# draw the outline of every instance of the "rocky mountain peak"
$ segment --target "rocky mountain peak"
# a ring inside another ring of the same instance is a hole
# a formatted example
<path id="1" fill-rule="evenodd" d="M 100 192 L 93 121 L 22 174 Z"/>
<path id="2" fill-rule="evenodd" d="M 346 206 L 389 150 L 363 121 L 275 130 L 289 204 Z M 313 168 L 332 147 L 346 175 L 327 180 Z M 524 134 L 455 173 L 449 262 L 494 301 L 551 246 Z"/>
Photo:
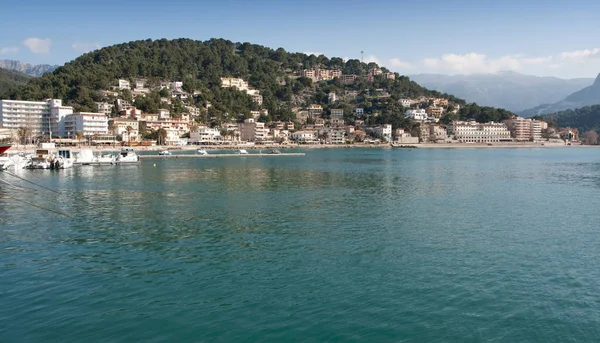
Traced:
<path id="1" fill-rule="evenodd" d="M 594 82 L 592 86 L 595 88 L 600 88 L 600 73 L 599 73 Z"/>

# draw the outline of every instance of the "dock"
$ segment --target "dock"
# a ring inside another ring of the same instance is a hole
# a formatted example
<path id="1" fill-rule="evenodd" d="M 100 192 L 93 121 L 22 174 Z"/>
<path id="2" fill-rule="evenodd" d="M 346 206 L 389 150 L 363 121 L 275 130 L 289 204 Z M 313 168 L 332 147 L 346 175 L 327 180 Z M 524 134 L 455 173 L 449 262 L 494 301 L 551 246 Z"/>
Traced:
<path id="1" fill-rule="evenodd" d="M 140 160 L 145 159 L 167 159 L 190 158 L 215 158 L 238 157 L 273 157 L 296 156 L 305 156 L 305 153 L 281 153 L 275 154 L 263 153 L 249 154 L 209 154 L 205 155 L 191 154 L 182 154 L 160 155 L 138 155 Z"/>

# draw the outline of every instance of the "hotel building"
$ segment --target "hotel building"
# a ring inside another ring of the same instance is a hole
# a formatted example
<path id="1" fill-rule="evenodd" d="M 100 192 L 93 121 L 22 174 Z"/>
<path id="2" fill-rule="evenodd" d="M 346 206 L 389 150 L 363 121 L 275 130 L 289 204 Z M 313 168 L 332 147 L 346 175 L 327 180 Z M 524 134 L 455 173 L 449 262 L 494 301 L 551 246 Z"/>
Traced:
<path id="1" fill-rule="evenodd" d="M 41 101 L 2 100 L 0 100 L 0 125 L 8 129 L 15 130 L 24 127 L 30 129 L 33 136 L 42 135 L 48 135 L 57 136 L 59 132 L 59 122 L 68 114 L 73 113 L 73 108 L 69 106 L 62 106 L 62 100 L 56 99 Z"/>
<path id="2" fill-rule="evenodd" d="M 512 141 L 511 135 L 505 123 L 496 123 L 492 122 L 486 123 L 478 123 L 474 121 L 467 122 L 461 121 L 454 121 L 448 128 L 450 134 L 454 135 L 455 140 L 465 143 L 477 143 L 500 142 L 508 142 Z"/>
<path id="3" fill-rule="evenodd" d="M 60 129 L 60 136 L 71 138 L 78 132 L 82 133 L 85 137 L 97 135 L 103 135 L 108 133 L 108 118 L 105 114 L 99 113 L 86 113 L 83 112 L 79 113 L 74 113 L 65 116 L 61 122 Z"/>

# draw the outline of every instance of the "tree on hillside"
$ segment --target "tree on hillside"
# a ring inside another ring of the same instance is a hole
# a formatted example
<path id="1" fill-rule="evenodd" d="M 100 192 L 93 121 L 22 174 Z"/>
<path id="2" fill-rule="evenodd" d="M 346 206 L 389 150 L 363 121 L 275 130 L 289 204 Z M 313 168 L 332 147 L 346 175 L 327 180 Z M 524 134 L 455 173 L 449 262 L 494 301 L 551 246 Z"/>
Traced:
<path id="1" fill-rule="evenodd" d="M 116 80 L 144 78 L 152 91 L 143 98 L 136 98 L 135 103 L 142 111 L 152 113 L 167 106 L 159 99 L 168 97 L 171 93 L 166 89 L 158 90 L 161 82 L 182 81 L 187 92 L 198 91 L 198 94 L 186 100 L 184 104 L 207 108 L 208 102 L 212 106 L 206 121 L 214 125 L 225 121 L 247 116 L 250 110 L 267 109 L 274 120 L 294 117 L 284 108 L 297 107 L 315 102 L 322 105 L 327 105 L 329 92 L 334 92 L 340 97 L 336 105 L 365 108 L 366 113 L 377 111 L 397 117 L 396 122 L 401 123 L 397 101 L 402 98 L 429 97 L 443 97 L 461 106 L 461 118 L 472 117 L 478 121 L 493 120 L 498 121 L 511 113 L 505 111 L 471 104 L 467 106 L 464 100 L 422 87 L 405 76 L 398 75 L 394 80 L 378 77 L 370 84 L 363 76 L 350 84 L 342 84 L 339 79 L 315 82 L 308 78 L 296 78 L 294 73 L 304 68 L 320 68 L 341 69 L 344 74 L 365 75 L 369 67 L 376 67 L 374 63 L 366 64 L 357 59 L 351 59 L 345 62 L 341 58 L 290 53 L 281 48 L 274 50 L 263 46 L 247 43 L 236 43 L 221 39 L 198 41 L 188 39 L 150 40 L 135 41 L 107 47 L 85 54 L 50 73 L 30 80 L 26 84 L 11 88 L 8 95 L 11 99 L 38 100 L 46 98 L 59 98 L 79 110 L 93 110 L 97 101 L 113 101 L 110 95 L 102 96 L 100 90 L 109 90 Z M 221 77 L 239 77 L 249 82 L 250 86 L 260 91 L 263 98 L 263 105 L 258 105 L 245 92 L 232 88 L 221 88 Z M 391 101 L 377 98 L 373 91 L 377 88 L 389 93 Z M 179 101 L 173 101 L 172 113 L 176 115 L 184 111 Z M 130 90 L 122 90 L 119 98 L 128 101 L 133 101 Z M 361 97 L 345 96 L 349 91 L 360 93 Z"/>
<path id="2" fill-rule="evenodd" d="M 599 142 L 598 137 L 599 137 L 597 132 L 594 130 L 589 130 L 583 134 L 583 144 L 590 145 L 597 145 Z"/>

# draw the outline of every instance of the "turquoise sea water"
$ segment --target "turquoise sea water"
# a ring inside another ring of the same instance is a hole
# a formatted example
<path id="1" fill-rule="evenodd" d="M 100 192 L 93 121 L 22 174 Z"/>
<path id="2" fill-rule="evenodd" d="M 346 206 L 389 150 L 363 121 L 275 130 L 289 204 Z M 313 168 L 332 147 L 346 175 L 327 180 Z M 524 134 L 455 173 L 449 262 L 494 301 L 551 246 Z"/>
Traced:
<path id="1" fill-rule="evenodd" d="M 18 175 L 60 191 L 20 190 L 0 184 L 0 342 L 167 342 L 241 341 L 496 342 L 592 342 L 600 340 L 600 149 L 556 149 L 333 149 L 311 150 L 303 157 L 146 160 L 135 166 L 83 167 L 60 171 L 20 171 Z M 72 214 L 66 218 L 19 203 L 8 195 Z M 1 172 L 0 178 L 19 186 L 33 187 Z"/>

